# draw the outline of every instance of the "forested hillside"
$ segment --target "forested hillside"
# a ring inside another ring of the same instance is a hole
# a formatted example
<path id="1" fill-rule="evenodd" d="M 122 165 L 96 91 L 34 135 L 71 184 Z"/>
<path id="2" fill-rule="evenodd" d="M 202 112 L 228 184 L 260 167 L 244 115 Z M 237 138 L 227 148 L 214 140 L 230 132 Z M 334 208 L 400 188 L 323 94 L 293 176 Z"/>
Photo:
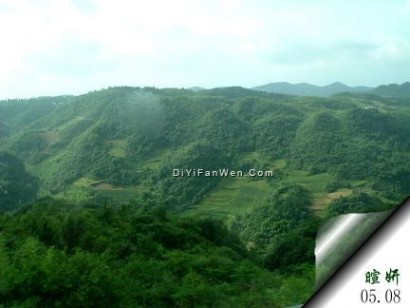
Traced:
<path id="1" fill-rule="evenodd" d="M 11 154 L 9 153 L 0 151 L 0 211 L 15 209 L 29 202 L 33 202 L 36 198 L 39 187 L 39 180 L 35 177 L 27 172 L 23 162 Z"/>
<path id="2" fill-rule="evenodd" d="M 406 100 L 380 98 L 376 96 L 347 94 L 324 98 L 309 98 L 267 94 L 239 88 L 225 88 L 193 92 L 188 90 L 122 87 L 104 90 L 77 96 L 4 101 L 0 103 L 0 123 L 2 123 L 1 150 L 11 153 L 24 162 L 28 170 L 41 180 L 40 196 L 70 194 L 90 198 L 118 193 L 125 199 L 155 195 L 156 200 L 180 209 L 198 205 L 209 192 L 228 181 L 238 181 L 244 185 L 256 179 L 273 185 L 280 181 L 298 182 L 319 175 L 344 188 L 353 188 L 362 180 L 363 189 L 398 202 L 410 192 L 405 183 L 409 168 L 410 133 L 409 118 L 409 107 Z M 174 168 L 191 169 L 201 168 L 211 170 L 222 168 L 245 170 L 252 168 L 263 170 L 274 170 L 275 178 L 229 179 L 218 177 L 172 177 Z"/>
<path id="3" fill-rule="evenodd" d="M 311 266 L 301 265 L 291 273 L 282 273 L 264 268 L 246 249 L 237 236 L 219 222 L 205 219 L 180 218 L 162 211 L 152 211 L 134 203 L 127 206 L 111 207 L 98 204 L 81 206 L 50 200 L 42 200 L 27 210 L 13 216 L 0 215 L 0 273 L 2 278 L 0 286 L 0 302 L 8 306 L 40 307 L 51 306 L 75 307 L 94 306 L 102 307 L 225 306 L 246 307 L 253 306 L 280 307 L 305 300 L 313 290 L 312 286 L 314 277 Z"/>
<path id="4" fill-rule="evenodd" d="M 172 305 L 188 307 L 194 304 L 220 306 L 282 306 L 303 302 L 313 292 L 314 270 L 314 241 L 319 224 L 328 217 L 342 213 L 380 211 L 397 206 L 410 192 L 410 102 L 407 98 L 382 97 L 372 94 L 340 94 L 329 97 L 299 97 L 259 92 L 238 87 L 201 90 L 117 87 L 75 96 L 45 97 L 26 100 L 0 101 L 0 209 L 4 212 L 0 218 L 0 276 L 8 278 L 0 284 L 0 302 L 9 305 L 43 306 L 48 305 L 151 306 Z M 188 176 L 186 170 L 233 170 L 247 176 Z M 248 170 L 273 172 L 251 177 Z M 184 176 L 174 176 L 175 169 L 185 172 Z M 32 205 L 35 198 L 43 200 Z"/>

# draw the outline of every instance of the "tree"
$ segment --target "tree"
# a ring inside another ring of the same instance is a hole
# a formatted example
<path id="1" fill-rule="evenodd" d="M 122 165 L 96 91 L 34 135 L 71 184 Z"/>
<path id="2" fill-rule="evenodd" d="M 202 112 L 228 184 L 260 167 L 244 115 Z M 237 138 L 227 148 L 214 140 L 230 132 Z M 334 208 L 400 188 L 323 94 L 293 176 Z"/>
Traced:
<path id="1" fill-rule="evenodd" d="M 0 210 L 11 210 L 32 201 L 36 198 L 39 187 L 39 180 L 27 172 L 23 162 L 13 155 L 7 152 L 0 151 Z"/>

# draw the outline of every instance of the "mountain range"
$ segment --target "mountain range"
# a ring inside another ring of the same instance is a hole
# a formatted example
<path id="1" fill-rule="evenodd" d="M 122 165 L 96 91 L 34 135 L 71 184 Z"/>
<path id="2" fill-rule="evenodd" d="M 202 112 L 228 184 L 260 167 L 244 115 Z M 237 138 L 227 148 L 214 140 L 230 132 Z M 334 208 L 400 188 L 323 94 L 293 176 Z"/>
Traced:
<path id="1" fill-rule="evenodd" d="M 325 86 L 319 86 L 306 83 L 302 83 L 294 84 L 286 82 L 275 82 L 251 88 L 254 90 L 270 93 L 276 93 L 301 96 L 318 96 L 322 97 L 329 96 L 341 93 L 365 93 L 378 95 L 384 97 L 410 97 L 410 83 L 406 82 L 401 85 L 395 84 L 383 85 L 373 88 L 374 87 L 359 86 L 351 87 L 339 82 L 335 82 Z"/>

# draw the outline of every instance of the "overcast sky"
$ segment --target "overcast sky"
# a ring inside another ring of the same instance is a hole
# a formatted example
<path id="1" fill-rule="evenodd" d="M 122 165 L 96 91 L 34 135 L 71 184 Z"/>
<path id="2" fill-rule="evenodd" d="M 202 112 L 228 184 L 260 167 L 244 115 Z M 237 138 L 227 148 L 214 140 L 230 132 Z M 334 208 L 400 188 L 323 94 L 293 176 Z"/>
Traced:
<path id="1" fill-rule="evenodd" d="M 0 98 L 27 97 L 45 95 L 78 94 L 111 86 L 128 85 L 132 86 L 187 87 L 195 86 L 210 87 L 237 85 L 250 87 L 276 81 L 303 82 L 324 85 L 337 81 L 353 86 L 358 85 L 376 86 L 380 84 L 401 83 L 410 80 L 410 1 L 391 0 L 337 1 L 214 0 L 136 0 L 132 1 L 120 0 L 0 0 Z"/>

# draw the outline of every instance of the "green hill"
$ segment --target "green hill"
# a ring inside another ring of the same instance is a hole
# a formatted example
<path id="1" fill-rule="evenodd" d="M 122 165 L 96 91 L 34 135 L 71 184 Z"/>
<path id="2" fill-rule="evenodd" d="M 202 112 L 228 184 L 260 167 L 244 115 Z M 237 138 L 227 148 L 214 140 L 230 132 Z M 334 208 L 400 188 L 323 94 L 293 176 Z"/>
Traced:
<path id="1" fill-rule="evenodd" d="M 225 186 L 218 186 L 219 178 L 192 177 L 178 178 L 171 176 L 174 168 L 193 169 L 197 168 L 242 170 L 254 167 L 284 172 L 283 180 L 291 180 L 293 170 L 304 170 L 314 174 L 331 173 L 337 181 L 349 183 L 355 180 L 364 180 L 369 189 L 377 187 L 381 195 L 398 201 L 410 191 L 397 181 L 380 191 L 380 184 L 406 168 L 409 151 L 409 106 L 397 103 L 394 99 L 348 94 L 325 98 L 284 96 L 257 92 L 236 87 L 197 91 L 166 89 L 121 87 L 97 91 L 78 96 L 48 97 L 26 100 L 0 101 L 2 142 L 0 148 L 9 151 L 25 162 L 28 169 L 41 179 L 41 196 L 63 194 L 68 191 L 82 190 L 87 198 L 109 195 L 110 189 L 101 190 L 93 185 L 74 185 L 81 178 L 90 179 L 89 183 L 102 182 L 111 185 L 112 191 L 120 189 L 129 191 L 128 199 L 154 197 L 174 209 L 183 209 L 198 205 L 206 197 Z M 286 168 L 275 168 L 274 162 L 280 159 L 287 161 Z M 275 186 L 268 178 L 257 179 Z M 245 160 L 252 155 L 258 159 Z"/>

